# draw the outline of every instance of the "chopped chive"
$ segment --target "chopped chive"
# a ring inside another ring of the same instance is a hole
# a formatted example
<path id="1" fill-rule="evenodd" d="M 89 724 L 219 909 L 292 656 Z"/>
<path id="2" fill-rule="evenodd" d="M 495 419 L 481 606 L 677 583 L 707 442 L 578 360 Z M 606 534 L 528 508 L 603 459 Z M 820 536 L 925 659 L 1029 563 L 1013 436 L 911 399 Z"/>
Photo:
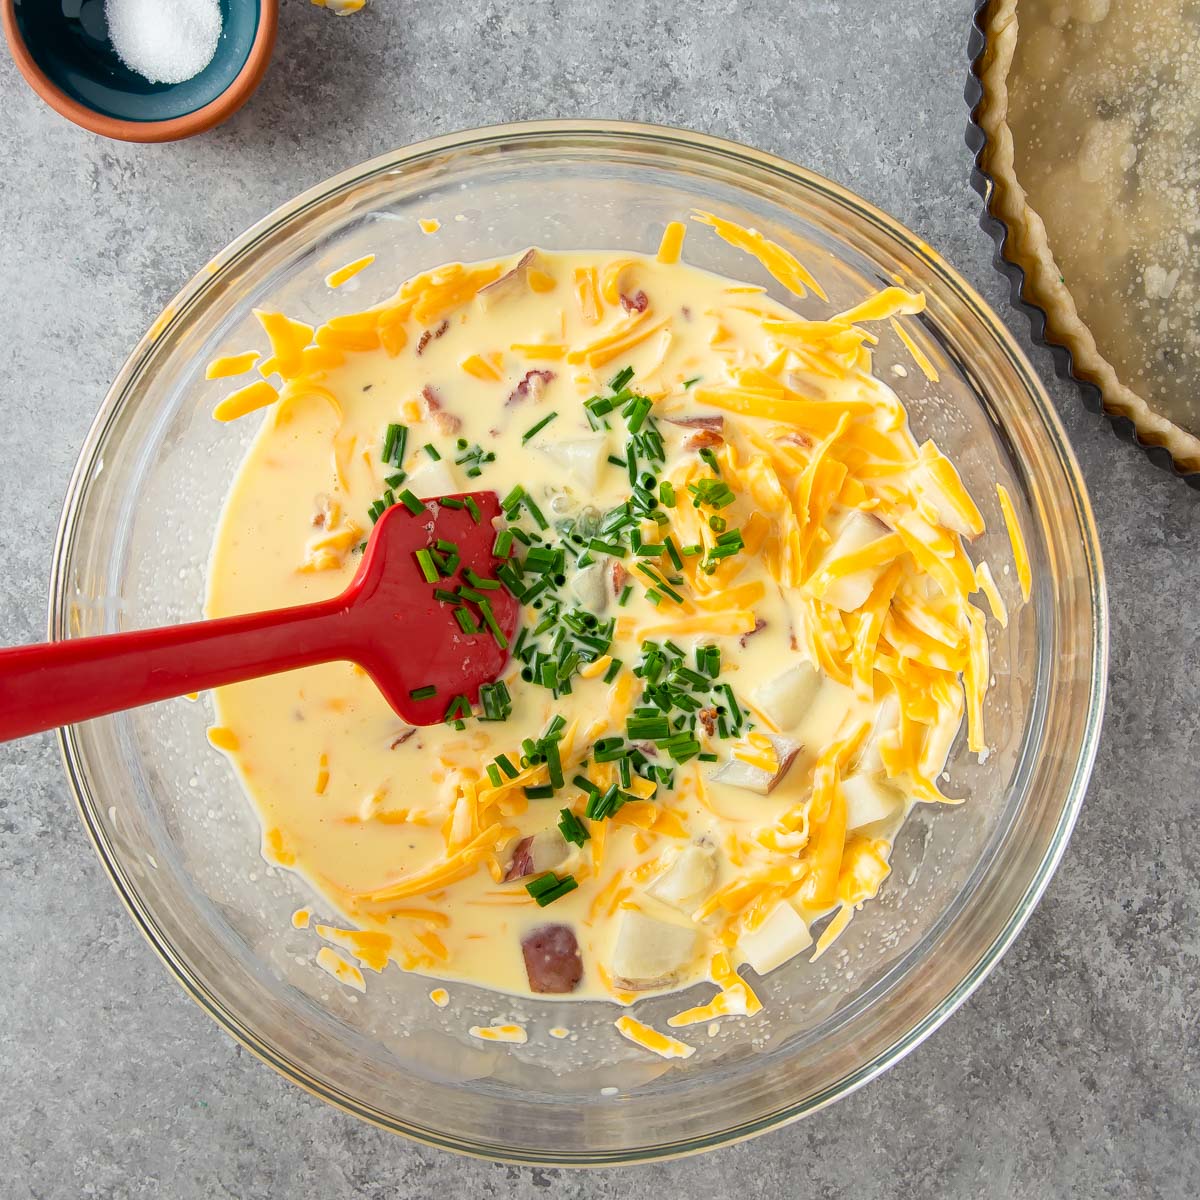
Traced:
<path id="1" fill-rule="evenodd" d="M 664 544 L 675 568 L 682 571 L 683 565 L 682 559 L 672 537 L 668 535 L 664 539 Z"/>
<path id="2" fill-rule="evenodd" d="M 436 695 L 438 689 L 433 685 L 427 685 L 411 690 L 409 693 L 410 698 L 417 700 L 430 698 Z"/>
<path id="3" fill-rule="evenodd" d="M 699 555 L 703 553 L 703 545 L 698 544 L 690 544 L 682 548 L 681 552 L 683 556 L 688 557 Z"/>
<path id="4" fill-rule="evenodd" d="M 507 558 L 510 552 L 514 538 L 513 531 L 505 529 L 499 532 L 496 537 L 492 551 L 493 556 L 499 558 Z"/>
<path id="5" fill-rule="evenodd" d="M 609 381 L 610 390 L 614 392 L 619 392 L 633 379 L 634 371 L 632 367 L 626 366 Z"/>
<path id="6" fill-rule="evenodd" d="M 501 754 L 496 757 L 495 762 L 504 773 L 510 778 L 516 778 L 519 773 L 518 769 L 505 754 Z"/>
<path id="7" fill-rule="evenodd" d="M 590 837 L 589 831 L 572 810 L 564 808 L 560 812 L 558 826 L 565 841 L 581 847 Z"/>
<path id="8" fill-rule="evenodd" d="M 558 416 L 557 411 L 553 411 L 525 432 L 522 436 L 522 444 L 527 443 Z"/>
<path id="9" fill-rule="evenodd" d="M 430 583 L 436 583 L 441 576 L 434 562 L 430 549 L 422 549 L 415 552 L 415 558 L 425 580 Z"/>
<path id="10" fill-rule="evenodd" d="M 472 496 L 465 496 L 462 502 L 475 524 L 481 523 L 481 512 L 477 503 Z"/>
<path id="11" fill-rule="evenodd" d="M 447 723 L 452 723 L 459 718 L 471 715 L 470 703 L 465 695 L 459 694 L 452 698 L 443 719 Z"/>
<path id="12" fill-rule="evenodd" d="M 388 488 L 394 489 L 403 483 L 407 477 L 406 472 L 400 471 L 386 477 L 384 482 Z"/>
<path id="13" fill-rule="evenodd" d="M 699 454 L 700 458 L 710 467 L 717 476 L 721 475 L 720 467 L 714 451 L 708 447 L 700 448 Z"/>
<path id="14" fill-rule="evenodd" d="M 525 797 L 529 799 L 542 799 L 551 798 L 555 795 L 555 790 L 552 786 L 546 785 L 527 787 L 523 789 Z"/>
<path id="15" fill-rule="evenodd" d="M 431 443 L 427 443 L 422 447 L 432 461 L 441 461 L 441 455 Z"/>
<path id="16" fill-rule="evenodd" d="M 597 763 L 615 761 L 627 755 L 628 749 L 620 737 L 600 738 L 593 746 L 593 757 Z"/>
<path id="17" fill-rule="evenodd" d="M 701 380 L 702 376 L 696 376 L 686 380 L 685 379 L 683 386 L 685 390 L 689 389 Z"/>
<path id="18" fill-rule="evenodd" d="M 464 506 L 464 501 L 455 497 L 447 497 L 439 499 L 439 504 L 443 507 L 457 510 L 461 510 Z"/>
<path id="19" fill-rule="evenodd" d="M 659 485 L 659 499 L 662 504 L 667 507 L 674 507 L 676 500 L 675 490 L 672 484 L 666 480 L 662 480 Z"/>
<path id="20" fill-rule="evenodd" d="M 460 627 L 465 634 L 472 635 L 479 632 L 479 625 L 468 608 L 459 606 L 453 610 L 453 614 Z"/>
<path id="21" fill-rule="evenodd" d="M 484 710 L 484 719 L 491 721 L 502 721 L 507 719 L 512 710 L 512 703 L 511 696 L 506 685 L 502 680 L 480 686 L 480 700 Z"/>
<path id="22" fill-rule="evenodd" d="M 464 572 L 464 577 L 471 587 L 481 591 L 491 591 L 498 590 L 501 585 L 497 580 L 485 578 L 480 576 L 468 567 Z"/>
<path id="23" fill-rule="evenodd" d="M 549 524 L 537 505 L 529 495 L 525 494 L 523 498 L 524 505 L 537 524 L 540 529 L 545 530 L 549 528 Z"/>
<path id="24" fill-rule="evenodd" d="M 381 457 L 384 463 L 390 465 L 401 466 L 404 457 L 407 437 L 407 427 L 401 424 L 389 423 L 386 430 L 385 438 Z"/>
<path id="25" fill-rule="evenodd" d="M 527 882 L 525 886 L 528 893 L 535 898 L 557 886 L 558 878 L 551 872 L 547 872 Z"/>
<path id="26" fill-rule="evenodd" d="M 411 513 L 415 515 L 424 511 L 425 506 L 409 489 L 405 489 L 398 494 L 398 499 Z"/>
<path id="27" fill-rule="evenodd" d="M 497 788 L 501 787 L 503 782 L 499 771 L 495 764 L 487 764 L 485 769 L 493 786 Z"/>
<path id="28" fill-rule="evenodd" d="M 551 872 L 550 877 L 555 882 L 551 886 L 534 891 L 533 884 L 527 884 L 526 888 L 539 906 L 544 907 L 576 889 L 579 885 L 573 876 L 568 875 L 559 880 Z"/>
<path id="29" fill-rule="evenodd" d="M 633 591 L 632 585 L 627 584 L 624 588 L 618 601 L 619 606 L 624 607 L 627 603 Z"/>
<path id="30" fill-rule="evenodd" d="M 607 455 L 607 461 L 613 465 L 624 469 L 628 466 L 626 460 L 615 455 Z"/>
<path id="31" fill-rule="evenodd" d="M 614 681 L 619 673 L 623 665 L 621 660 L 617 659 L 613 659 L 606 671 L 603 678 L 605 683 L 610 683 Z"/>
<path id="32" fill-rule="evenodd" d="M 627 718 L 626 727 L 627 736 L 632 740 L 641 741 L 658 741 L 668 738 L 671 732 L 667 716 L 644 717 L 632 716 Z"/>
<path id="33" fill-rule="evenodd" d="M 508 640 L 496 620 L 489 601 L 482 599 L 476 602 L 485 623 L 499 647 L 503 650 L 508 648 Z"/>

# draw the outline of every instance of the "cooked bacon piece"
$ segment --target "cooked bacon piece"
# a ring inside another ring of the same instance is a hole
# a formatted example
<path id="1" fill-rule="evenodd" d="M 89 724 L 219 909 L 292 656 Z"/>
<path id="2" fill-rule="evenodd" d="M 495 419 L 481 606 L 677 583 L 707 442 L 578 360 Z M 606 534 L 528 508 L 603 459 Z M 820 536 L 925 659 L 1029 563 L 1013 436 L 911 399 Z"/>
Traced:
<path id="1" fill-rule="evenodd" d="M 564 994 L 574 991 L 582 978 L 583 964 L 576 936 L 570 927 L 562 924 L 549 924 L 533 930 L 522 937 L 521 944 L 529 985 L 533 992 L 547 994 Z"/>
<path id="2" fill-rule="evenodd" d="M 620 296 L 620 304 L 626 313 L 642 313 L 646 311 L 649 301 L 644 291 L 639 290 L 631 296 L 623 293 Z"/>
<path id="3" fill-rule="evenodd" d="M 445 411 L 441 400 L 435 388 L 427 384 L 422 388 L 422 397 L 425 403 L 427 413 L 440 433 L 447 437 L 458 433 L 462 426 L 462 419 L 456 415 Z"/>
<path id="4" fill-rule="evenodd" d="M 683 445 L 685 449 L 698 450 L 704 448 L 710 448 L 724 445 L 724 439 L 722 434 L 710 429 L 704 428 L 697 430 L 685 438 Z"/>
<path id="5" fill-rule="evenodd" d="M 716 708 L 706 708 L 698 711 L 697 717 L 706 735 L 711 737 L 716 734 L 718 714 Z"/>
<path id="6" fill-rule="evenodd" d="M 614 559 L 610 565 L 610 581 L 614 597 L 619 598 L 627 582 L 629 574 L 620 561 Z"/>
<path id="7" fill-rule="evenodd" d="M 798 446 L 807 449 L 813 447 L 813 442 L 811 438 L 802 432 L 797 430 L 791 430 L 778 437 L 777 440 L 785 444 L 789 444 Z"/>
<path id="8" fill-rule="evenodd" d="M 743 648 L 746 646 L 748 639 L 756 634 L 766 627 L 767 622 L 757 617 L 753 629 L 741 635 L 739 639 L 739 643 Z M 792 649 L 796 649 L 795 645 L 793 645 Z"/>
<path id="9" fill-rule="evenodd" d="M 408 741 L 418 732 L 414 726 L 406 729 L 390 742 L 389 748 L 394 749 Z"/>
<path id="10" fill-rule="evenodd" d="M 416 353 L 419 357 L 424 351 L 432 340 L 436 340 L 445 334 L 449 328 L 449 324 L 448 320 L 445 319 L 433 330 L 426 329 L 421 335 L 416 346 Z"/>
<path id="11" fill-rule="evenodd" d="M 719 414 L 699 415 L 687 417 L 668 417 L 664 418 L 667 422 L 683 428 L 705 430 L 723 434 L 724 424 L 724 416 Z"/>
<path id="12" fill-rule="evenodd" d="M 505 402 L 507 406 L 520 403 L 528 399 L 538 400 L 545 388 L 555 377 L 555 372 L 548 370 L 537 369 L 528 371 Z"/>

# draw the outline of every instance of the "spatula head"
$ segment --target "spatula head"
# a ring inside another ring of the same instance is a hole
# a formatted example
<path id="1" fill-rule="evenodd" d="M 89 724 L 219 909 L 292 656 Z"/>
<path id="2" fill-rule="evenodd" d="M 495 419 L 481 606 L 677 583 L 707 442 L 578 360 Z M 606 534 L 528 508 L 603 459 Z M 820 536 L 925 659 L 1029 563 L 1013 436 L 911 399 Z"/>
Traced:
<path id="1" fill-rule="evenodd" d="M 373 528 L 358 574 L 345 594 L 355 648 L 351 657 L 365 668 L 395 711 L 410 725 L 432 725 L 443 720 L 456 697 L 465 696 L 471 704 L 477 703 L 480 687 L 499 678 L 508 661 L 519 618 L 519 603 L 493 576 L 501 561 L 492 555 L 501 508 L 495 492 L 484 491 L 427 500 L 416 514 L 400 503 L 388 509 Z M 479 593 L 485 600 L 465 598 L 456 603 L 439 598 L 434 591 L 457 593 L 464 586 Z M 454 570 L 429 582 L 417 556 L 421 551 L 432 551 L 432 557 L 419 556 L 435 570 Z M 478 633 L 465 633 L 455 608 L 466 609 L 468 626 L 478 623 Z M 464 576 L 467 571 L 497 586 L 473 588 Z M 434 695 L 415 699 L 410 693 L 433 687 Z M 485 617 L 489 611 L 499 632 L 492 631 Z"/>

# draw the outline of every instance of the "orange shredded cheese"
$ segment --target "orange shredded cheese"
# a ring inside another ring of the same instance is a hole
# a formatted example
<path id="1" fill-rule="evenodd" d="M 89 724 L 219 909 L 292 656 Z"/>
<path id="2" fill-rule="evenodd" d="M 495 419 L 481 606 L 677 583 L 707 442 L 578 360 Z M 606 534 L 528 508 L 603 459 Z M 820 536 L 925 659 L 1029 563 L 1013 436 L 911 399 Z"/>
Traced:
<path id="1" fill-rule="evenodd" d="M 635 1044 L 664 1058 L 690 1058 L 696 1048 L 660 1032 L 625 1014 L 614 1023 L 621 1035 Z"/>
<path id="2" fill-rule="evenodd" d="M 1011 545 L 1017 574 L 1023 600 L 1028 602 L 1031 594 L 1031 566 L 1026 545 L 1011 498 L 1006 488 L 997 482 L 997 491 L 1000 505 Z"/>
<path id="3" fill-rule="evenodd" d="M 323 946 L 317 951 L 316 960 L 319 967 L 339 982 L 361 993 L 366 991 L 365 981 L 361 971 L 329 946 Z"/>
<path id="4" fill-rule="evenodd" d="M 367 254 L 335 270 L 325 277 L 325 284 L 332 289 L 338 288 L 372 264 L 377 257 L 373 254 Z"/>
<path id="5" fill-rule="evenodd" d="M 205 378 L 211 380 L 230 377 L 245 373 L 251 370 L 260 357 L 258 351 L 247 351 L 240 353 L 221 356 L 209 362 L 206 368 Z"/>
<path id="6" fill-rule="evenodd" d="M 656 256 L 658 262 L 666 264 L 673 264 L 679 261 L 686 233 L 686 227 L 682 222 L 674 221 L 668 223 L 664 230 Z"/>
<path id="7" fill-rule="evenodd" d="M 239 389 L 225 397 L 214 409 L 213 416 L 217 421 L 226 422 L 235 420 L 251 412 L 271 405 L 279 398 L 279 394 L 273 386 L 264 380 L 259 380 Z"/>

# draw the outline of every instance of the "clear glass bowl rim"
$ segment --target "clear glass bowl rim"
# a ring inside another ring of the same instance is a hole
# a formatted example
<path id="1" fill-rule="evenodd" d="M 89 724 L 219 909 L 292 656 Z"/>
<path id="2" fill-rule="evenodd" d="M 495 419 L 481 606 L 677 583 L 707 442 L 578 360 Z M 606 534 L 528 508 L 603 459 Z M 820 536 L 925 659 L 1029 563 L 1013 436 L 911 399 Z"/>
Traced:
<path id="1" fill-rule="evenodd" d="M 68 567 L 78 519 L 98 453 L 157 337 L 173 321 L 185 317 L 187 304 L 260 240 L 301 213 L 364 180 L 432 156 L 517 142 L 547 146 L 602 141 L 618 152 L 624 145 L 669 150 L 671 145 L 727 163 L 741 162 L 774 176 L 780 183 L 813 192 L 895 240 L 916 257 L 985 327 L 1028 392 L 1065 478 L 1083 537 L 1092 627 L 1089 695 L 1082 743 L 1055 831 L 1019 902 L 991 943 L 946 997 L 893 1043 L 824 1090 L 753 1121 L 740 1123 L 722 1132 L 655 1148 L 641 1146 L 629 1153 L 558 1160 L 558 1165 L 593 1166 L 675 1158 L 742 1141 L 815 1112 L 869 1082 L 918 1046 L 974 992 L 1019 934 L 1048 884 L 1066 848 L 1084 798 L 1098 747 L 1107 683 L 1109 618 L 1099 538 L 1083 480 L 1057 415 L 1036 373 L 997 315 L 959 273 L 906 227 L 852 192 L 818 174 L 778 157 L 728 140 L 676 128 L 621 121 L 552 120 L 501 124 L 450 133 L 377 156 L 326 180 L 273 211 L 234 240 L 184 286 L 134 348 L 114 380 L 87 435 L 68 486 L 53 553 L 49 605 L 49 635 L 54 641 L 68 636 Z M 150 945 L 192 999 L 256 1057 L 305 1090 L 345 1112 L 424 1144 L 489 1159 L 555 1165 L 545 1156 L 507 1155 L 405 1125 L 320 1083 L 213 998 L 190 966 L 157 931 L 156 920 L 126 888 L 95 821 L 96 799 L 90 792 L 73 726 L 57 732 L 63 764 L 84 825 L 118 895 Z"/>

